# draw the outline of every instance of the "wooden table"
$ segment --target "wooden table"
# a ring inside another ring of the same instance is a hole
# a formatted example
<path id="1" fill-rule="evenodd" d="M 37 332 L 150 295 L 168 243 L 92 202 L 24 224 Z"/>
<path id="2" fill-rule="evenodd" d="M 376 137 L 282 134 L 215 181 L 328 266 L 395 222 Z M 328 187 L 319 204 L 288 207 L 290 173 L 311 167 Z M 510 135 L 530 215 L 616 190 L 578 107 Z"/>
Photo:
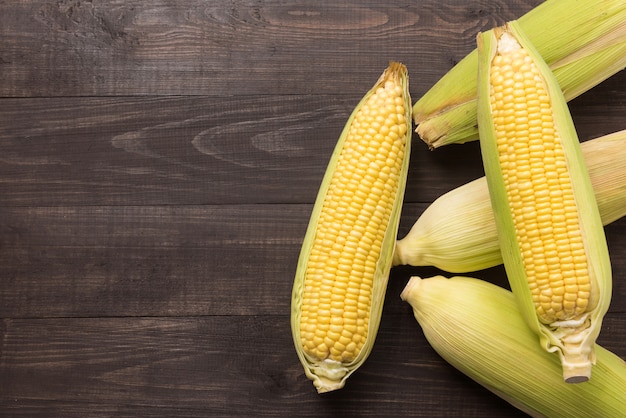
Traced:
<path id="1" fill-rule="evenodd" d="M 410 275 L 430 276 L 441 272 L 433 268 L 396 268 L 392 273 L 378 339 L 370 357 L 343 389 L 320 397 L 304 374 L 293 347 L 289 325 L 292 279 L 311 207 L 333 146 L 351 110 L 391 59 L 408 65 L 414 101 L 474 47 L 475 33 L 519 16 L 538 4 L 539 0 L 491 1 L 432 0 L 335 2 L 163 0 L 71 1 L 0 1 L 0 416 L 58 417 L 355 416 L 472 417 L 524 416 L 518 411 L 449 366 L 427 344 L 409 306 L 398 297 Z M 430 202 L 443 193 L 483 174 L 477 143 L 444 147 L 432 152 L 415 137 L 400 235 L 404 234 Z M 626 128 L 626 75 L 623 71 L 570 104 L 581 141 Z M 626 359 L 626 223 L 624 218 L 606 227 L 615 270 L 614 297 L 600 343 Z M 503 269 L 495 268 L 472 274 L 505 286 Z"/>

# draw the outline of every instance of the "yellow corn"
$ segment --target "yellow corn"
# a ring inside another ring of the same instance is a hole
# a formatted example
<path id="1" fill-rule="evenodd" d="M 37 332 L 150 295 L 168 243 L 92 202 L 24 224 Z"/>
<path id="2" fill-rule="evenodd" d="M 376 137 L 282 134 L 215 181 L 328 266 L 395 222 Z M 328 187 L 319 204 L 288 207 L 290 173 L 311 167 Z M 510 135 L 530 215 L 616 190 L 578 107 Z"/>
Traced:
<path id="1" fill-rule="evenodd" d="M 567 100 L 571 100 L 626 67 L 626 3 L 622 0 L 550 0 L 542 3 L 521 17 L 517 21 L 554 73 Z M 416 131 L 425 143 L 434 148 L 453 143 L 461 143 L 479 139 L 476 121 L 476 85 L 477 53 L 475 49 L 456 65 L 413 105 L 413 117 L 417 126 Z"/>
<path id="2" fill-rule="evenodd" d="M 552 73 L 514 21 L 508 25 L 478 37 L 479 70 L 478 108 L 481 149 L 505 267 L 514 293 L 534 311 L 531 320 L 555 347 L 561 349 L 564 379 L 572 383 L 586 381 L 590 376 L 594 359 L 592 349 L 610 299 L 610 265 L 604 232 L 587 169 L 581 155 L 579 142 L 561 90 Z"/>
<path id="3" fill-rule="evenodd" d="M 400 296 L 412 306 L 415 317 L 428 341 L 441 357 L 453 366 L 484 387 L 531 416 L 561 418 L 626 417 L 626 363 L 615 354 L 598 345 L 594 347 L 597 357 L 593 378 L 587 382 L 574 385 L 563 382 L 561 369 L 558 358 L 537 346 L 535 334 L 529 329 L 511 292 L 488 282 L 466 277 L 446 278 L 439 276 L 425 279 L 411 278 Z"/>
<path id="4" fill-rule="evenodd" d="M 527 277 L 532 293 L 532 298 L 541 321 L 548 324 L 558 320 L 568 320 L 576 317 L 588 310 L 591 287 L 586 254 L 569 172 L 559 132 L 554 123 L 550 98 L 538 68 L 533 62 L 527 50 L 520 47 L 516 40 L 505 32 L 499 39 L 498 52 L 491 63 L 491 107 L 501 168 Z"/>
<path id="5" fill-rule="evenodd" d="M 450 191 L 436 199 L 419 217 L 406 235 L 396 243 L 393 265 L 433 266 L 452 273 L 467 273 L 489 268 L 502 264 L 502 257 L 498 241 L 496 227 L 489 197 L 486 179 L 482 177 Z M 589 172 L 603 224 L 606 225 L 626 215 L 626 129 L 609 135 L 583 142 L 581 147 Z"/>
<path id="6" fill-rule="evenodd" d="M 299 260 L 294 285 L 292 304 L 292 331 L 297 352 L 308 376 L 320 393 L 341 388 L 348 376 L 362 364 L 370 351 L 378 328 L 399 220 L 399 215 L 405 187 L 410 147 L 411 120 L 406 67 L 399 63 L 392 63 L 356 108 L 349 119 L 332 156 L 315 204 Z"/>

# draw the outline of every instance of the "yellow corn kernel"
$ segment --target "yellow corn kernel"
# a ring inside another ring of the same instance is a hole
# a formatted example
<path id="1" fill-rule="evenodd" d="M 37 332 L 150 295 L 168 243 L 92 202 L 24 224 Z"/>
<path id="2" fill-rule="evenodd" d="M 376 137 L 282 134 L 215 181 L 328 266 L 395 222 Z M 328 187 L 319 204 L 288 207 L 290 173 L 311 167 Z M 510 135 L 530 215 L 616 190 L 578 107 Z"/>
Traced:
<path id="1" fill-rule="evenodd" d="M 292 308 L 292 329 L 295 345 L 308 377 L 312 379 L 319 392 L 342 388 L 347 377 L 365 360 L 371 349 L 378 327 L 399 221 L 399 214 L 405 186 L 410 143 L 411 122 L 406 69 L 402 64 L 392 62 L 377 83 L 363 99 L 349 119 L 332 156 L 315 204 L 301 253 L 294 285 Z"/>
<path id="2" fill-rule="evenodd" d="M 524 253 L 523 260 L 528 282 L 536 284 L 537 292 L 532 296 L 536 311 L 543 323 L 549 324 L 557 320 L 569 320 L 583 313 L 589 308 L 588 292 L 579 292 L 579 287 L 590 284 L 586 255 L 583 250 L 577 265 L 583 273 L 573 276 L 571 283 L 564 287 L 562 275 L 574 270 L 574 265 L 561 262 L 570 257 L 577 248 L 583 249 L 582 236 L 570 178 L 560 136 L 553 121 L 549 96 L 541 74 L 526 49 L 521 48 L 515 39 L 505 33 L 500 39 L 499 51 L 492 61 L 490 85 L 491 93 L 491 106 L 498 149 L 505 185 L 509 197 L 520 248 L 528 246 L 530 251 Z M 536 136 L 529 135 L 529 125 L 542 127 Z M 564 230 L 558 246 L 553 244 L 556 240 L 555 233 L 560 227 Z M 554 170 L 544 163 L 548 155 L 553 160 Z M 547 182 L 553 173 L 556 181 Z M 513 119 L 514 123 L 504 122 Z M 547 279 L 541 280 L 542 275 Z"/>
<path id="3" fill-rule="evenodd" d="M 320 360 L 328 358 L 337 361 L 351 362 L 358 356 L 358 349 L 366 340 L 372 294 L 372 283 L 383 240 L 392 212 L 392 206 L 398 186 L 404 154 L 406 127 L 402 87 L 396 80 L 388 80 L 373 93 L 356 115 L 350 127 L 327 191 L 317 227 L 317 235 L 325 239 L 314 239 L 312 251 L 320 255 L 314 260 L 310 260 L 305 273 L 300 337 L 306 353 Z M 365 324 L 361 333 L 348 332 L 347 341 L 339 341 L 343 325 L 351 322 L 343 316 L 350 311 L 349 307 L 355 308 L 358 317 L 363 319 Z M 335 324 L 327 332 L 316 335 L 314 331 L 316 324 Z M 331 288 L 325 297 L 319 294 L 319 288 L 326 278 Z M 356 252 L 359 247 L 368 253 L 366 258 L 358 258 Z M 352 200 L 351 196 L 358 194 L 363 196 L 362 200 Z M 354 291 L 349 295 L 345 294 L 347 289 L 358 289 L 358 295 Z M 350 236 L 356 245 L 347 245 L 346 241 Z M 364 175 L 357 173 L 356 167 L 363 167 Z M 322 308 L 327 304 L 335 307 L 330 310 Z M 362 226 L 357 227 L 356 221 L 363 219 Z M 345 216 L 347 212 L 354 213 L 354 217 Z M 394 152 L 394 145 L 400 149 Z M 347 349 L 350 342 L 355 344 Z M 381 131 L 390 133 L 384 136 Z"/>
<path id="4" fill-rule="evenodd" d="M 608 250 L 598 207 L 587 168 L 583 159 L 577 135 L 562 92 L 553 74 L 516 23 L 512 22 L 506 26 L 478 36 L 479 72 L 478 107 L 481 150 L 504 263 L 512 290 L 525 309 L 529 323 L 539 333 L 541 342 L 547 351 L 560 351 L 565 381 L 575 383 L 589 380 L 594 359 L 593 347 L 610 300 L 611 277 Z"/>

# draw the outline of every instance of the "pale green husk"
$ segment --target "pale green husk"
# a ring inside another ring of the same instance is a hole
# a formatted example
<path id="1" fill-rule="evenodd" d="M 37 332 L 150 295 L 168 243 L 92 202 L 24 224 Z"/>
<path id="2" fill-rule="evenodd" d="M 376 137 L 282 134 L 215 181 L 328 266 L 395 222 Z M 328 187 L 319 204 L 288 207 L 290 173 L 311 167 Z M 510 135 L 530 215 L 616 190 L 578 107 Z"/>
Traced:
<path id="1" fill-rule="evenodd" d="M 406 235 L 396 243 L 396 249 L 394 253 L 394 265 L 433 266 L 451 273 L 467 273 L 489 268 L 502 264 L 502 257 L 498 241 L 496 227 L 485 177 L 481 177 L 446 193 L 434 201 L 419 217 Z M 626 215 L 626 129 L 602 137 L 583 142 L 581 146 L 591 179 L 603 224 L 606 225 Z"/>
<path id="2" fill-rule="evenodd" d="M 503 259 L 510 285 L 523 314 L 531 328 L 540 336 L 541 344 L 546 350 L 559 353 L 565 380 L 572 382 L 588 379 L 591 374 L 591 367 L 595 360 L 593 347 L 601 328 L 602 319 L 609 306 L 611 294 L 611 268 L 604 230 L 592 186 L 571 116 L 559 85 L 553 74 L 515 21 L 505 26 L 478 36 L 478 117 L 481 151 Z M 499 162 L 489 100 L 490 65 L 496 50 L 497 38 L 505 32 L 513 36 L 530 54 L 541 71 L 552 103 L 553 118 L 561 138 L 573 186 L 574 195 L 579 214 L 592 285 L 592 298 L 598 302 L 589 315 L 590 325 L 577 329 L 569 324 L 543 324 L 537 317 L 528 284 L 512 216 L 507 198 L 503 177 Z M 563 332 L 571 332 L 580 338 L 580 342 L 564 343 Z"/>
<path id="3" fill-rule="evenodd" d="M 547 0 L 516 20 L 557 77 L 567 100 L 571 100 L 626 67 L 626 3 L 622 0 Z M 414 104 L 413 115 L 417 127 L 416 132 L 429 147 L 434 148 L 454 143 L 462 143 L 479 139 L 476 121 L 476 85 L 477 53 L 475 49 L 456 65 Z"/>
<path id="4" fill-rule="evenodd" d="M 557 357 L 541 349 L 536 343 L 536 336 L 525 324 L 512 293 L 495 285 L 478 279 L 463 277 L 446 278 L 439 276 L 425 279 L 412 277 L 400 297 L 412 306 L 414 315 L 430 344 L 443 359 L 475 381 L 521 410 L 535 417 L 574 418 L 605 417 L 626 417 L 626 363 L 619 357 L 600 346 L 594 346 L 597 358 L 593 377 L 590 381 L 573 385 L 563 382 L 561 368 Z"/>
<path id="5" fill-rule="evenodd" d="M 291 320 L 292 334 L 296 351 L 308 378 L 312 380 L 319 393 L 341 389 L 350 375 L 363 364 L 372 349 L 380 322 L 385 294 L 392 263 L 393 252 L 398 230 L 409 164 L 412 126 L 411 111 L 411 101 L 409 92 L 407 68 L 399 63 L 393 61 L 355 108 L 349 118 L 331 156 L 316 199 L 305 236 L 297 266 L 292 293 Z M 367 339 L 357 358 L 352 363 L 342 363 L 330 360 L 320 361 L 311 358 L 302 350 L 299 329 L 304 277 L 323 201 L 351 124 L 361 107 L 380 85 L 390 77 L 398 77 L 401 81 L 405 99 L 407 129 L 404 156 L 394 204 L 382 245 L 381 255 L 378 261 L 373 286 L 373 293 Z"/>

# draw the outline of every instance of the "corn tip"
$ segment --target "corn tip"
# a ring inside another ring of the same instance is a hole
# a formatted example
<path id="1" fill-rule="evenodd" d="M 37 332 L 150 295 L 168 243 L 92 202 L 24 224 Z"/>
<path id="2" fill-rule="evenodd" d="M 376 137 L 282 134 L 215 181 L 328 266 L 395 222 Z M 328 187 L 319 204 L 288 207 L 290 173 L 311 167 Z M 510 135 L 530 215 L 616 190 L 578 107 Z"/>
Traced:
<path id="1" fill-rule="evenodd" d="M 401 300 L 406 301 L 410 298 L 410 295 L 417 291 L 422 281 L 422 278 L 417 276 L 412 276 L 407 283 L 400 295 Z"/>

